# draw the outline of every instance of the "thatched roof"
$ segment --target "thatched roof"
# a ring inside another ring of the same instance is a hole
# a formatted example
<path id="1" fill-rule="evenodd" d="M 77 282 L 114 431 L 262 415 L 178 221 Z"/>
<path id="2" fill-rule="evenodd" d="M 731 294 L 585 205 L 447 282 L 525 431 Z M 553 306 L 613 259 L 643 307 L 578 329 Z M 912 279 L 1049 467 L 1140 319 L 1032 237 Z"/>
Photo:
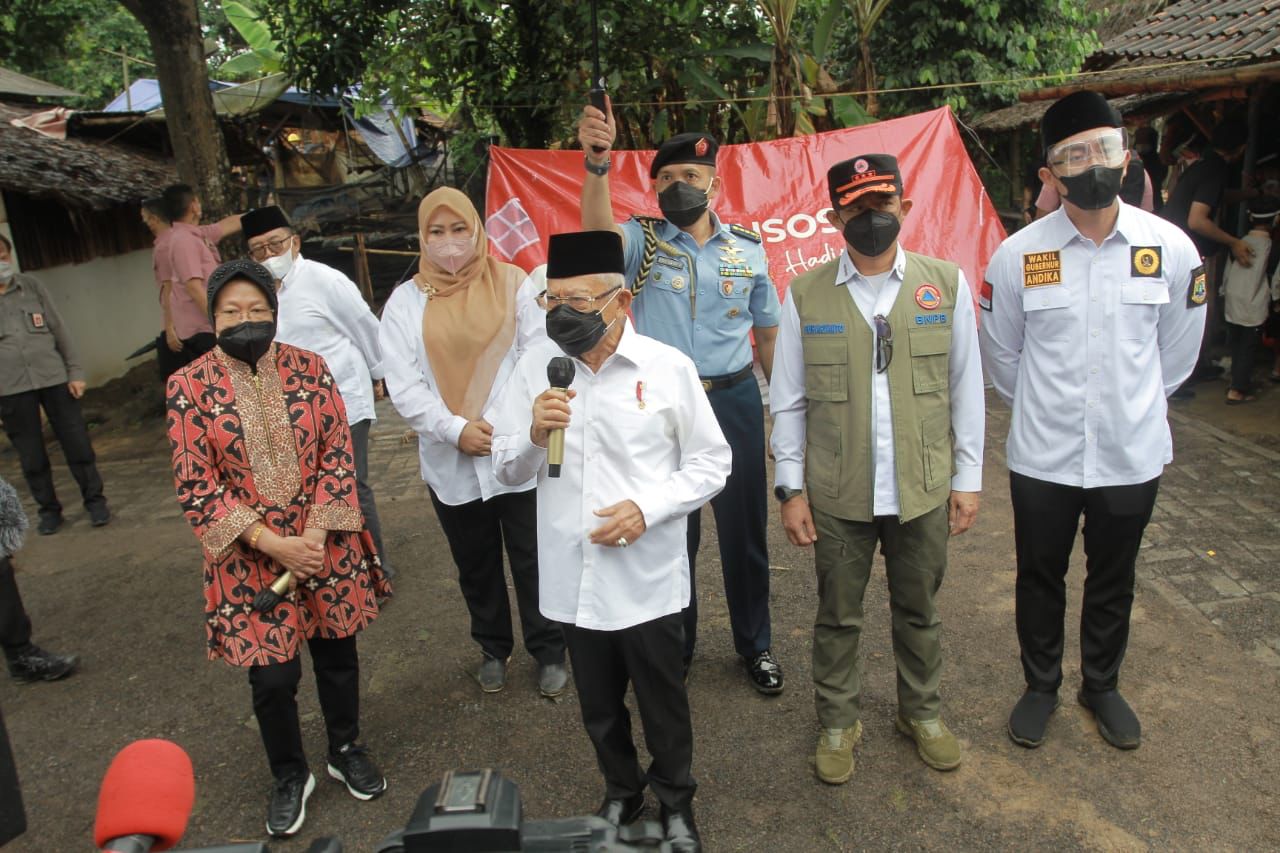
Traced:
<path id="1" fill-rule="evenodd" d="M 52 199 L 72 208 L 104 209 L 151 195 L 178 179 L 172 162 L 117 144 L 75 139 L 58 140 L 11 124 L 11 119 L 24 117 L 43 108 L 0 102 L 0 190 L 20 193 L 36 198 Z"/>

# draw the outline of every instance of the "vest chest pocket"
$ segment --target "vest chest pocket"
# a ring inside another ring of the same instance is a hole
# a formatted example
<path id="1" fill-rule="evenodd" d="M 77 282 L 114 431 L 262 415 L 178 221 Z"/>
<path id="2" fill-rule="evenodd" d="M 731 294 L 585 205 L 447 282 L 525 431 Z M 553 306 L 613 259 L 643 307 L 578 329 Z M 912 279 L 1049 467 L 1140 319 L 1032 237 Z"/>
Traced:
<path id="1" fill-rule="evenodd" d="M 931 491 L 949 482 L 954 473 L 954 458 L 952 442 L 950 416 L 945 414 L 925 422 L 922 426 L 922 434 L 924 477 L 925 491 Z"/>
<path id="2" fill-rule="evenodd" d="M 949 353 L 951 342 L 951 330 L 947 328 L 910 328 L 909 333 L 909 346 L 911 361 L 913 388 L 915 394 L 924 394 L 943 390 L 949 386 Z"/>
<path id="3" fill-rule="evenodd" d="M 848 398 L 848 345 L 846 337 L 842 336 L 807 337 L 803 339 L 806 396 L 810 401 L 845 402 Z"/>

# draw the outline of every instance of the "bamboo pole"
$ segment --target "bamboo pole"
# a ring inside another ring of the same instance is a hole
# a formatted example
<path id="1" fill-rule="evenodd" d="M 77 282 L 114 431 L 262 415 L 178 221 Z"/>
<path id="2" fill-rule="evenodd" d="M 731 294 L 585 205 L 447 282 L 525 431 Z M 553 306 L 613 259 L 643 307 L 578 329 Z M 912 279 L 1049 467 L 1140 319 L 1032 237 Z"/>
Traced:
<path id="1" fill-rule="evenodd" d="M 1122 78 L 1108 81 L 1094 78 L 1064 85 L 1020 92 L 1019 99 L 1025 102 L 1045 100 L 1055 100 L 1077 91 L 1088 90 L 1097 92 L 1107 97 L 1198 90 L 1249 84 L 1280 79 L 1280 62 L 1269 62 L 1226 71 L 1171 75 L 1144 79 Z M 1142 73 L 1142 66 L 1133 68 L 1133 73 Z"/>
<path id="2" fill-rule="evenodd" d="M 365 245 L 365 238 L 363 234 L 357 233 L 355 237 L 355 269 L 357 281 L 367 302 L 372 306 L 374 301 L 371 277 L 368 264 L 368 251 Z"/>

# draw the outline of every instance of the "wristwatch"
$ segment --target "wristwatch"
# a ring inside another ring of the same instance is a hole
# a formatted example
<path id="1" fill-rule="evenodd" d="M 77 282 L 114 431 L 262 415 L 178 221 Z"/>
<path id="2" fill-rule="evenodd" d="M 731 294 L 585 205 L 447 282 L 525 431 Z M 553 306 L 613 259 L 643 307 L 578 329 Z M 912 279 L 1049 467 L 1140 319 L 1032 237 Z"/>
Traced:
<path id="1" fill-rule="evenodd" d="M 793 498 L 801 495 L 803 491 L 802 489 L 789 488 L 779 485 L 774 488 L 774 495 L 780 503 L 785 503 Z"/>
<path id="2" fill-rule="evenodd" d="M 598 164 L 594 164 L 588 157 L 584 157 L 584 161 L 586 170 L 591 173 L 602 177 L 607 175 L 611 167 L 611 163 L 610 159 L 606 159 L 603 163 Z"/>

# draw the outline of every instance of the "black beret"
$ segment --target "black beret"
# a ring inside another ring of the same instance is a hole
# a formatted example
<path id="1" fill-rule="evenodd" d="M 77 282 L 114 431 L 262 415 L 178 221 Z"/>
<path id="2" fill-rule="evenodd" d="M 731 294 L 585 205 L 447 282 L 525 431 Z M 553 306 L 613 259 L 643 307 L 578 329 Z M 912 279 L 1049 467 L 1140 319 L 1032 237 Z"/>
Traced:
<path id="1" fill-rule="evenodd" d="M 241 226 L 246 240 L 279 228 L 292 229 L 292 225 L 283 210 L 276 205 L 251 210 L 243 214 L 241 218 Z"/>
<path id="2" fill-rule="evenodd" d="M 1041 121 L 1043 149 L 1047 153 L 1050 148 L 1063 140 L 1079 133 L 1101 127 L 1123 127 L 1123 121 L 1118 111 L 1100 94 L 1090 91 L 1078 91 L 1059 99 L 1045 113 Z"/>
<path id="3" fill-rule="evenodd" d="M 659 147 L 650 169 L 650 179 L 656 179 L 659 169 L 668 164 L 696 163 L 715 167 L 717 154 L 719 145 L 714 138 L 707 133 L 682 133 L 672 137 Z"/>
<path id="4" fill-rule="evenodd" d="M 564 279 L 587 275 L 609 274 L 613 273 L 625 275 L 622 237 L 614 230 L 592 230 L 588 231 L 554 234 L 549 238 L 546 277 L 550 279 Z"/>
<path id="5" fill-rule="evenodd" d="M 903 189 L 897 158 L 887 154 L 866 154 L 839 162 L 828 170 L 827 179 L 832 206 L 837 210 L 847 206 L 863 195 L 870 193 L 886 193 L 901 194 Z"/>
<path id="6" fill-rule="evenodd" d="M 236 259 L 220 264 L 210 275 L 207 282 L 207 308 L 211 321 L 214 316 L 214 308 L 217 294 L 225 285 L 238 280 L 243 280 L 255 285 L 262 290 L 272 311 L 276 311 L 278 303 L 275 287 L 275 279 L 271 272 L 262 265 L 250 260 Z"/>

